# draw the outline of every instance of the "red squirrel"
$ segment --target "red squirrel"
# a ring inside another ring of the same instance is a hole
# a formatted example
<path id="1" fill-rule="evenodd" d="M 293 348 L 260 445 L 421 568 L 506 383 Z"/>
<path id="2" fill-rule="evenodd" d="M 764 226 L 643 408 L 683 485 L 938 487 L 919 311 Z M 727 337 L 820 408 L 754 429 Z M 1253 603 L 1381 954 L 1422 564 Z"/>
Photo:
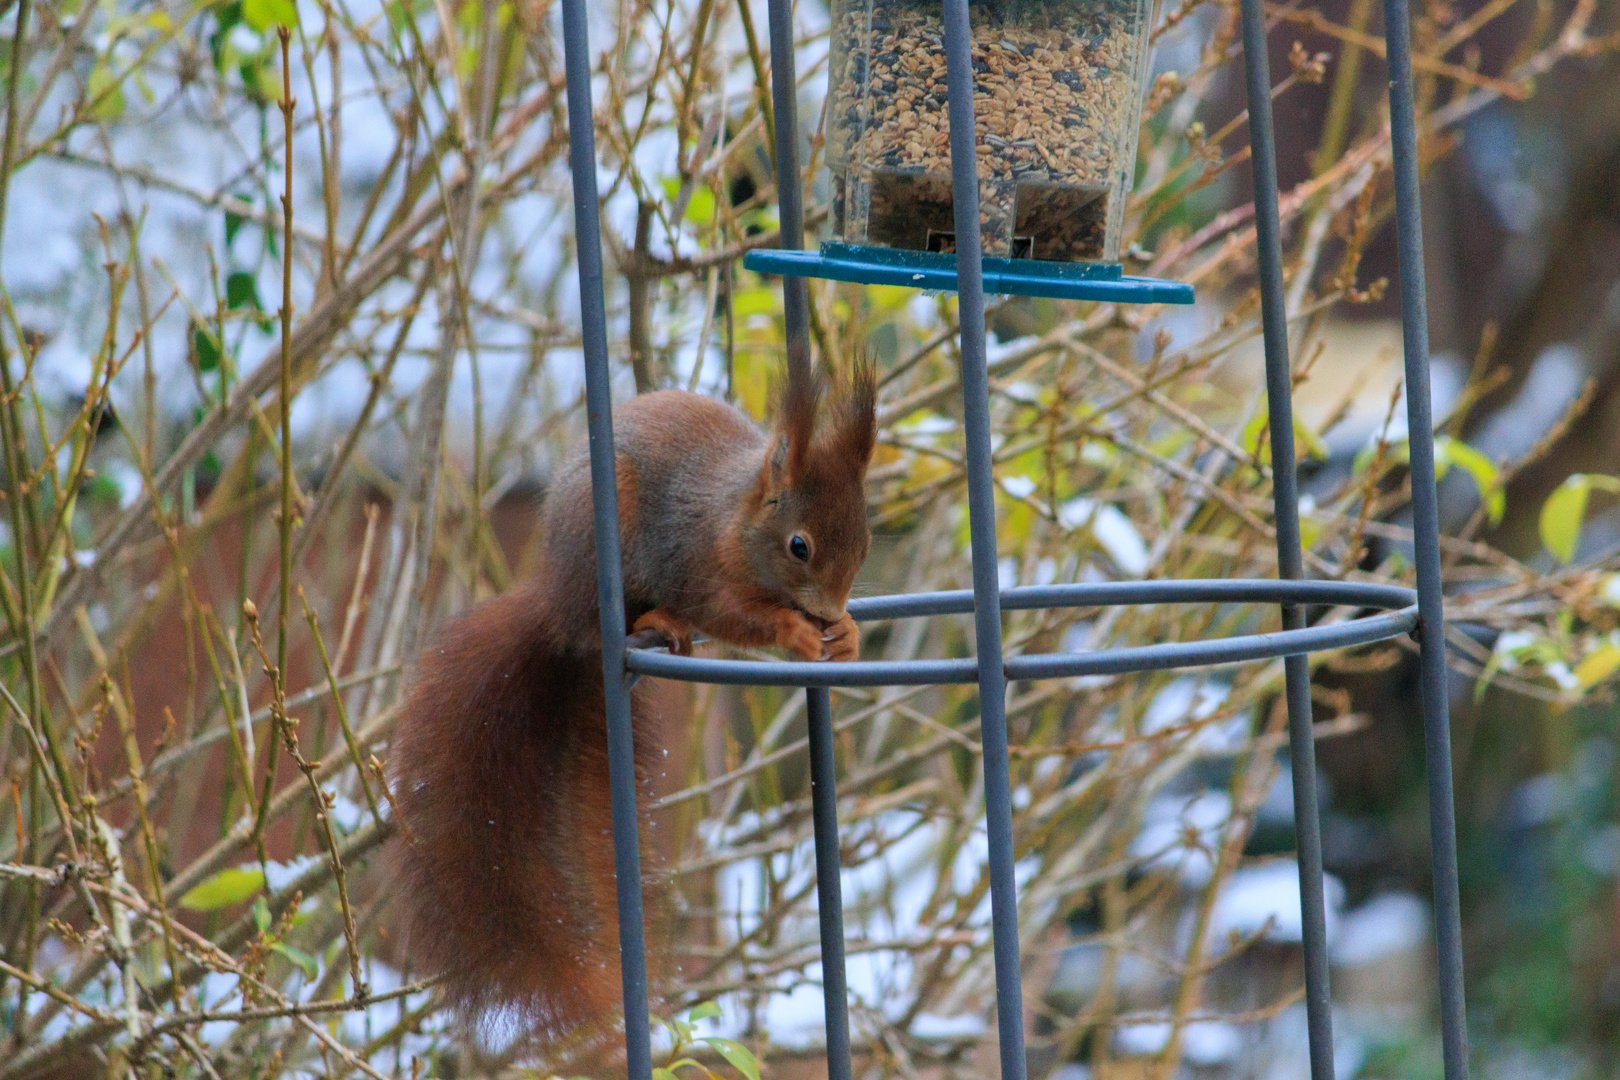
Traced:
<path id="1" fill-rule="evenodd" d="M 468 1020 L 503 1012 L 542 1042 L 607 1028 L 621 999 L 589 458 L 580 445 L 559 469 L 542 508 L 540 557 L 535 577 L 446 626 L 423 654 L 397 723 L 391 759 L 404 838 L 398 865 L 408 951 L 419 970 L 441 977 L 449 1002 Z M 699 394 L 669 390 L 640 395 L 614 411 L 614 436 L 627 625 L 661 634 L 675 653 L 690 653 L 694 632 L 740 647 L 778 647 L 802 659 L 850 660 L 858 654 L 859 631 L 845 609 L 854 579 L 870 548 L 863 481 L 875 446 L 875 376 L 863 360 L 830 400 L 830 416 L 818 427 L 822 385 L 805 374 L 790 378 L 774 433 L 765 434 L 737 409 Z M 660 753 L 644 694 L 632 694 L 638 788 L 646 791 Z"/>

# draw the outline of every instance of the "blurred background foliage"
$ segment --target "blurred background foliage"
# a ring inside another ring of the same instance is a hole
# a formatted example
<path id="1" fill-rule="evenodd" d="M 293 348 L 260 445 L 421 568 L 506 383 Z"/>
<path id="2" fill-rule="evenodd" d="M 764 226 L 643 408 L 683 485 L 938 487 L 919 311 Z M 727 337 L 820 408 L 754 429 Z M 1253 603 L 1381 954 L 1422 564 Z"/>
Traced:
<path id="1" fill-rule="evenodd" d="M 391 928 L 388 729 L 414 653 L 439 621 L 529 573 L 549 469 L 584 426 L 558 11 L 545 0 L 8 0 L 0 11 L 5 156 L 0 164 L 0 425 L 5 503 L 0 538 L 0 1077 L 612 1075 L 612 1060 L 523 1057 L 497 1016 L 471 1036 L 452 1027 Z M 1612 0 L 1426 0 L 1413 10 L 1448 596 L 1470 1020 L 1480 1077 L 1602 1077 L 1620 1067 L 1620 810 L 1616 798 L 1620 628 L 1620 14 Z M 1032 1074 L 1043 1078 L 1305 1076 L 1297 881 L 1277 663 L 1229 669 L 1015 685 L 1009 698 Z M 1275 574 L 1236 3 L 1171 0 L 1154 12 L 1155 61 L 1127 224 L 1127 269 L 1194 282 L 1200 303 L 1184 311 L 992 298 L 990 353 L 1004 583 Z M 741 268 L 746 249 L 777 243 L 763 6 L 744 0 L 616 0 L 591 7 L 597 133 L 618 394 L 677 385 L 728 398 L 763 422 L 783 368 L 780 285 Z M 1380 13 L 1369 0 L 1324 0 L 1270 10 L 1305 530 L 1313 576 L 1411 582 Z M 677 1075 L 819 1075 L 821 1026 L 801 694 L 663 686 L 671 757 L 656 798 L 661 870 L 676 883 L 680 973 L 661 1007 L 660 1066 Z M 983 1076 L 994 1063 L 976 701 L 965 687 L 836 695 L 852 1010 L 861 1076 Z M 1313 657 L 1341 1077 L 1438 1077 L 1421 727 L 1410 642 Z M 872 594 L 968 585 L 952 297 L 816 282 L 812 325 L 819 362 L 835 370 L 864 348 L 880 363 L 882 434 L 869 492 L 877 543 L 859 588 Z M 1009 649 L 1095 649 L 1275 627 L 1270 609 L 1193 607 L 1008 614 Z M 829 13 L 820 0 L 796 6 L 807 200 L 813 229 L 827 213 L 820 135 Z M 872 627 L 869 657 L 965 656 L 969 625 L 940 618 Z"/>

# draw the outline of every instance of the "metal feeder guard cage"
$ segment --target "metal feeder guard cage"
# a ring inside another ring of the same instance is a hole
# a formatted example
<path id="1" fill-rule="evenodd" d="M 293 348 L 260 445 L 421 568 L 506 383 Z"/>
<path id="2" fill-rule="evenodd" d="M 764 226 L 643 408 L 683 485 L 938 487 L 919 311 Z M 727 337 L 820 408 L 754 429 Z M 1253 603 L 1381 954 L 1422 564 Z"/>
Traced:
<path id="1" fill-rule="evenodd" d="M 1005 706 L 1006 682 L 1284 658 L 1301 900 L 1312 1080 L 1333 1080 L 1332 1034 L 1308 653 L 1412 634 L 1420 645 L 1442 1039 L 1446 1080 L 1468 1078 L 1437 514 L 1407 0 L 1384 0 L 1409 431 L 1416 588 L 1303 579 L 1265 16 L 1261 0 L 1241 0 L 1280 579 L 1153 581 L 999 588 L 983 313 L 986 292 L 1132 303 L 1191 303 L 1190 286 L 1123 275 L 1117 262 L 1121 214 L 1133 167 L 1150 29 L 1142 0 L 833 0 L 827 156 L 834 180 L 833 240 L 805 252 L 790 0 L 768 0 L 781 249 L 749 253 L 747 266 L 782 275 L 789 356 L 808 357 L 808 277 L 957 290 L 973 590 L 852 600 L 849 612 L 862 621 L 973 613 L 977 659 L 819 663 L 722 660 L 671 656 L 627 640 L 622 586 L 594 132 L 590 123 L 569 124 L 573 177 L 629 1079 L 650 1080 L 652 1064 L 628 685 L 638 675 L 702 682 L 806 687 L 829 1080 L 851 1079 L 830 686 L 977 683 L 980 698 L 1001 1080 L 1026 1080 Z M 1261 603 L 1281 606 L 1282 631 L 1085 653 L 1003 655 L 1001 610 L 1161 603 Z M 592 117 L 586 0 L 562 0 L 568 117 Z M 1304 605 L 1346 605 L 1376 612 L 1339 624 L 1305 626 Z"/>

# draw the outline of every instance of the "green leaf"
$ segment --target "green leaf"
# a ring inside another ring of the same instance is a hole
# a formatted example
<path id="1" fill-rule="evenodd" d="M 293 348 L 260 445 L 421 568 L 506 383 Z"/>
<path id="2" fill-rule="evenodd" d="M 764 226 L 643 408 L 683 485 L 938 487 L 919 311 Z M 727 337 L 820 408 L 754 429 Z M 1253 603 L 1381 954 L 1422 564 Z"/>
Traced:
<path id="1" fill-rule="evenodd" d="M 1546 500 L 1539 515 L 1539 529 L 1543 544 L 1560 563 L 1568 563 L 1574 559 L 1591 487 L 1589 479 L 1585 474 L 1572 474 Z"/>
<path id="2" fill-rule="evenodd" d="M 99 500 L 117 500 L 121 494 L 119 485 L 106 476 L 96 475 L 87 478 L 83 484 L 82 489 L 88 499 Z"/>
<path id="3" fill-rule="evenodd" d="M 1313 460 L 1326 460 L 1330 455 L 1327 445 L 1318 434 L 1300 419 L 1296 418 L 1294 422 L 1294 427 L 1297 443 L 1303 446 L 1306 454 Z"/>
<path id="4" fill-rule="evenodd" d="M 1499 672 L 1506 657 L 1505 654 L 1493 652 L 1488 658 L 1476 680 L 1473 696 L 1473 701 L 1476 706 L 1483 700 L 1492 683 L 1493 678 Z"/>
<path id="5" fill-rule="evenodd" d="M 1620 646 L 1611 643 L 1607 643 L 1590 653 L 1577 664 L 1573 672 L 1583 689 L 1588 689 L 1607 679 L 1620 670 Z"/>
<path id="6" fill-rule="evenodd" d="M 242 80 L 244 91 L 257 103 L 265 107 L 278 103 L 282 94 L 282 81 L 278 63 L 272 59 L 273 54 L 268 50 L 257 55 L 243 58 L 238 66 L 238 72 Z"/>
<path id="7" fill-rule="evenodd" d="M 711 1001 L 700 1004 L 688 1013 L 688 1020 L 694 1022 L 705 1019 L 718 1017 L 722 1014 L 719 1006 L 716 1002 Z"/>
<path id="8" fill-rule="evenodd" d="M 220 366 L 221 350 L 211 330 L 200 322 L 192 322 L 192 343 L 199 371 L 205 372 L 214 371 Z"/>
<path id="9" fill-rule="evenodd" d="M 89 114 L 96 119 L 107 120 L 115 119 L 125 111 L 126 99 L 117 76 L 108 62 L 104 61 L 95 66 L 88 77 L 86 89 L 86 102 Z"/>
<path id="10" fill-rule="evenodd" d="M 749 1080 L 760 1080 L 759 1066 L 754 1054 L 745 1046 L 735 1041 L 717 1036 L 709 1036 L 698 1040 L 710 1046 Z"/>
<path id="11" fill-rule="evenodd" d="M 181 907 L 195 911 L 212 911 L 231 906 L 247 899 L 263 888 L 265 879 L 262 870 L 256 867 L 240 867 L 222 870 L 194 887 L 182 896 L 179 902 Z"/>
<path id="12" fill-rule="evenodd" d="M 1352 475 L 1359 478 L 1371 465 L 1377 452 L 1377 444 L 1369 444 L 1358 451 L 1353 460 L 1352 467 Z"/>
<path id="13" fill-rule="evenodd" d="M 235 237 L 246 220 L 244 216 L 226 209 L 225 214 L 225 241 L 227 248 L 231 245 Z"/>
<path id="14" fill-rule="evenodd" d="M 241 0 L 229 0 L 229 2 L 218 4 L 213 10 L 219 27 L 209 38 L 209 42 L 212 60 L 216 70 L 223 74 L 234 53 L 229 40 L 230 31 L 242 21 Z"/>
<path id="15" fill-rule="evenodd" d="M 255 923 L 261 932 L 269 931 L 271 924 L 271 916 L 266 902 L 262 894 L 255 898 L 252 908 L 252 913 Z"/>
<path id="16" fill-rule="evenodd" d="M 736 318 L 745 318 L 756 315 L 773 314 L 777 311 L 779 302 L 779 292 L 774 289 L 763 287 L 738 290 L 733 301 L 733 313 Z"/>
<path id="17" fill-rule="evenodd" d="M 311 955 L 292 946 L 280 942 L 276 942 L 271 945 L 272 950 L 282 955 L 299 967 L 308 979 L 315 980 L 319 975 L 319 964 Z"/>
<path id="18" fill-rule="evenodd" d="M 1269 433 L 1269 415 L 1261 410 L 1253 416 L 1245 426 L 1240 442 L 1262 462 L 1270 463 L 1270 439 L 1262 437 Z M 1293 426 L 1296 446 L 1295 451 L 1296 459 L 1302 455 L 1314 459 L 1325 459 L 1328 455 L 1328 448 L 1321 438 L 1296 416 Z"/>
<path id="19" fill-rule="evenodd" d="M 652 1069 L 652 1080 L 678 1080 L 675 1073 L 666 1068 L 656 1067 Z"/>
<path id="20" fill-rule="evenodd" d="M 706 225 L 712 222 L 715 214 L 716 202 L 713 190 L 703 184 L 694 187 L 685 212 L 685 220 L 699 226 Z"/>
<path id="21" fill-rule="evenodd" d="M 916 294 L 916 290 L 901 286 L 883 285 L 868 285 L 865 290 L 868 301 L 877 312 L 887 314 L 897 311 L 906 306 Z"/>
<path id="22" fill-rule="evenodd" d="M 1500 482 L 1500 473 L 1495 463 L 1479 450 L 1457 439 L 1441 436 L 1435 442 L 1437 478 L 1443 474 L 1442 461 L 1446 466 L 1455 465 L 1468 473 L 1473 480 L 1484 504 L 1491 524 L 1499 524 L 1505 511 L 1505 495 Z"/>
<path id="23" fill-rule="evenodd" d="M 228 307 L 233 310 L 247 308 L 257 311 L 263 311 L 262 304 L 257 293 L 256 280 L 251 273 L 244 271 L 236 271 L 229 275 L 226 282 L 226 298 Z"/>
<path id="24" fill-rule="evenodd" d="M 298 21 L 297 9 L 293 0 L 242 0 L 241 9 L 242 18 L 254 29 L 262 32 L 276 26 L 295 26 Z"/>
<path id="25" fill-rule="evenodd" d="M 226 282 L 226 297 L 227 307 L 232 310 L 247 310 L 264 314 L 264 308 L 258 293 L 255 276 L 248 271 L 236 271 L 229 275 Z M 273 324 L 267 316 L 254 320 L 262 331 L 269 333 L 273 328 Z"/>
<path id="26" fill-rule="evenodd" d="M 1505 496 L 1498 467 L 1488 456 L 1470 445 L 1449 436 L 1438 436 L 1434 441 L 1434 467 L 1436 480 L 1443 479 L 1454 465 L 1469 474 L 1475 485 L 1492 524 L 1499 524 L 1505 512 Z M 1407 464 L 1410 460 L 1410 440 L 1403 439 L 1391 444 L 1385 455 L 1390 464 Z M 1359 451 L 1352 466 L 1353 473 L 1359 476 L 1370 466 L 1376 451 L 1376 446 L 1368 446 Z"/>

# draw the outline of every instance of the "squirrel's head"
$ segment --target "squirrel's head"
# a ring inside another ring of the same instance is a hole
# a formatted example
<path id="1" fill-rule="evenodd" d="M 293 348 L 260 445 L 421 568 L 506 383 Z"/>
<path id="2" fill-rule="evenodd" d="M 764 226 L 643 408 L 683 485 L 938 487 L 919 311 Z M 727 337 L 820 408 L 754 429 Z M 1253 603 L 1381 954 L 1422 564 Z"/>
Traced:
<path id="1" fill-rule="evenodd" d="M 791 384 L 784 397 L 781 415 L 744 515 L 744 544 L 754 579 L 785 603 L 828 625 L 843 617 L 855 576 L 868 554 L 871 537 L 866 518 L 865 477 L 875 446 L 876 379 L 872 366 L 864 358 L 857 360 L 848 379 L 835 386 L 825 422 L 817 424 L 822 395 L 820 383 Z"/>

